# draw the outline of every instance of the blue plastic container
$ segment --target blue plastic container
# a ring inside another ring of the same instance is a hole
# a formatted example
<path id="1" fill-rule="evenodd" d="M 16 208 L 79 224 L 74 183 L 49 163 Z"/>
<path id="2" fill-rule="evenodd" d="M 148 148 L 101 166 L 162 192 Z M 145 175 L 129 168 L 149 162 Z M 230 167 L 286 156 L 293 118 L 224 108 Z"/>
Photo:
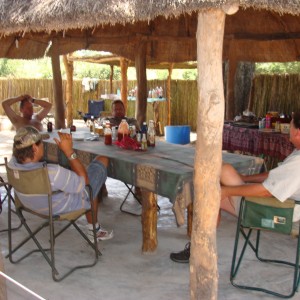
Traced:
<path id="1" fill-rule="evenodd" d="M 177 126 L 166 126 L 164 127 L 165 133 L 165 140 L 170 143 L 177 144 L 189 144 L 190 142 L 190 126 L 186 125 L 179 125 Z"/>

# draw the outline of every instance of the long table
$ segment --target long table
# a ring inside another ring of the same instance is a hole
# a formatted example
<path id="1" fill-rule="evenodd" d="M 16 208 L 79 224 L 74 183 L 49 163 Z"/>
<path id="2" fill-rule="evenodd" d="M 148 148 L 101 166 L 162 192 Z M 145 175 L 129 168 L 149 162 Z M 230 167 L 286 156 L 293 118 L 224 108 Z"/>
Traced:
<path id="1" fill-rule="evenodd" d="M 146 212 L 152 211 L 151 218 L 157 217 L 156 209 L 156 205 L 149 204 L 149 201 L 156 201 L 155 195 L 160 195 L 169 198 L 173 205 L 175 215 L 178 225 L 184 224 L 185 220 L 185 209 L 193 200 L 193 184 L 194 160 L 195 148 L 189 145 L 177 145 L 164 142 L 157 142 L 156 147 L 150 148 L 146 152 L 121 149 L 117 145 L 106 146 L 102 138 L 98 141 L 73 141 L 73 148 L 82 162 L 87 165 L 98 155 L 105 156 L 110 159 L 108 170 L 108 176 L 139 187 L 142 189 L 143 203 L 142 223 L 143 229 L 143 252 L 153 251 L 157 248 L 156 225 L 156 220 L 144 220 L 150 215 Z M 262 161 L 257 158 L 249 156 L 239 155 L 223 152 L 223 161 L 232 165 L 241 173 L 259 172 L 262 166 Z M 45 141 L 45 159 L 49 162 L 54 162 L 67 166 L 67 160 L 62 152 L 58 148 L 53 139 L 56 133 L 52 133 L 50 139 Z"/>

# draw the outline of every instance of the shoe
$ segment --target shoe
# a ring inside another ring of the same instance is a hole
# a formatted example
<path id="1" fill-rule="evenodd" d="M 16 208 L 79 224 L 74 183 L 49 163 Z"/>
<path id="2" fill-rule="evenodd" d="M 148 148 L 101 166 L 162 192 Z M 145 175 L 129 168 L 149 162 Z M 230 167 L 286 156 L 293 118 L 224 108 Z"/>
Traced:
<path id="1" fill-rule="evenodd" d="M 184 250 L 181 251 L 176 253 L 171 253 L 169 258 L 175 262 L 182 263 L 189 263 L 190 253 L 190 242 L 186 244 Z"/>
<path id="2" fill-rule="evenodd" d="M 114 235 L 112 229 L 110 232 L 105 229 L 100 225 L 97 229 L 96 227 L 96 233 L 97 241 L 101 240 L 102 241 L 112 239 Z M 94 237 L 93 234 L 93 230 L 88 229 L 88 235 L 91 240 L 93 241 Z"/>

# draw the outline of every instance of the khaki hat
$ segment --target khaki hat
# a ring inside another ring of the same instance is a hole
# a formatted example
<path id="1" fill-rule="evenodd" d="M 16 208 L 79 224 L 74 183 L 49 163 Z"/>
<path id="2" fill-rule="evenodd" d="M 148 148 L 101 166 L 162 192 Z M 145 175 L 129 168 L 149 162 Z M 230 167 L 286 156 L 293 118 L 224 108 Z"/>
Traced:
<path id="1" fill-rule="evenodd" d="M 30 146 L 42 140 L 46 139 L 50 137 L 48 134 L 41 134 L 35 127 L 31 126 L 26 126 L 18 129 L 14 138 L 14 147 L 17 149 L 22 149 Z"/>

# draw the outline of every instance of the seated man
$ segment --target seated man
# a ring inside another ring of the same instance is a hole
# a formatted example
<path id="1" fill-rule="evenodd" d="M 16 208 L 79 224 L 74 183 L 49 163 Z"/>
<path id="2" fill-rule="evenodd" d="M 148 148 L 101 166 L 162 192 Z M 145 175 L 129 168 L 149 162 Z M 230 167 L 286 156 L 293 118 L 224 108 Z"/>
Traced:
<path id="1" fill-rule="evenodd" d="M 272 196 L 276 197 L 279 201 L 283 202 L 289 198 L 296 200 L 300 200 L 300 178 L 299 174 L 300 164 L 300 112 L 293 113 L 293 117 L 290 123 L 290 141 L 295 146 L 295 150 L 277 167 L 265 173 L 244 176 L 237 173 L 235 169 L 230 165 L 225 164 L 222 166 L 220 182 L 221 182 L 221 201 L 220 208 L 238 217 L 241 198 L 241 196 L 268 197 Z M 185 250 L 177 253 L 171 253 L 170 258 L 175 261 L 180 262 L 189 262 L 190 250 L 190 245 L 189 243 Z M 300 205 L 295 206 L 293 218 L 293 222 L 298 222 L 300 219 Z M 220 213 L 218 223 L 219 223 L 221 217 Z"/>
<path id="2" fill-rule="evenodd" d="M 119 126 L 122 120 L 122 119 L 126 119 L 127 123 L 130 125 L 135 125 L 135 126 L 138 131 L 140 127 L 139 126 L 136 119 L 134 118 L 129 118 L 125 116 L 125 110 L 124 103 L 120 100 L 114 100 L 112 103 L 111 107 L 112 111 L 112 116 L 110 117 L 106 117 L 101 119 L 100 124 L 105 124 L 105 121 L 109 121 L 112 127 L 113 126 Z"/>
<path id="3" fill-rule="evenodd" d="M 53 191 L 61 191 L 53 195 L 53 214 L 58 213 L 63 213 L 84 208 L 90 208 L 90 204 L 87 193 L 85 189 L 85 184 L 91 184 L 93 195 L 97 196 L 100 188 L 105 181 L 107 176 L 107 172 L 106 168 L 109 160 L 105 157 L 96 157 L 91 163 L 86 170 L 74 151 L 72 147 L 72 135 L 58 132 L 60 139 L 54 139 L 59 148 L 66 156 L 69 160 L 71 170 L 64 168 L 57 164 L 47 164 L 51 186 Z M 13 156 L 9 163 L 10 168 L 21 170 L 30 170 L 40 167 L 44 163 L 42 160 L 44 156 L 44 148 L 42 140 L 42 135 L 33 126 L 27 126 L 18 129 L 14 138 L 13 151 Z M 41 200 L 32 202 L 32 197 L 28 197 L 19 195 L 20 200 L 29 207 L 40 212 L 48 210 L 48 203 Z M 109 232 L 103 229 L 97 222 L 97 215 L 98 201 L 94 198 L 92 208 L 96 216 L 97 240 L 104 240 L 113 238 L 113 231 Z M 91 237 L 93 236 L 92 216 L 90 212 L 86 214 L 88 223 L 88 232 Z"/>
<path id="4" fill-rule="evenodd" d="M 3 100 L 2 103 L 3 108 L 7 116 L 11 122 L 15 127 L 16 130 L 24 126 L 29 125 L 33 126 L 40 131 L 43 131 L 43 126 L 41 122 L 47 115 L 51 109 L 52 105 L 51 103 L 40 99 L 35 99 L 28 95 L 23 95 L 16 97 Z M 11 106 L 20 101 L 20 111 L 21 115 L 17 114 L 12 108 Z M 42 109 L 36 114 L 33 113 L 33 103 L 42 107 Z"/>

